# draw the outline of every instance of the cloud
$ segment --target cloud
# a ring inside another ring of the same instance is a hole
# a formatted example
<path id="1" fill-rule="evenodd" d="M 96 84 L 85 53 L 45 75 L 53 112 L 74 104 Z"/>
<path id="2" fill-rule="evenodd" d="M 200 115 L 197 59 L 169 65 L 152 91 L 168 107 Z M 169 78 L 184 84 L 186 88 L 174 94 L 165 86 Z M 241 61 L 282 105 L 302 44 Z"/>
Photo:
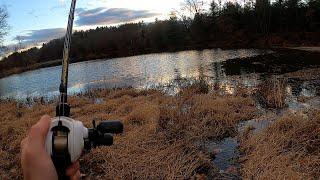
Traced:
<path id="1" fill-rule="evenodd" d="M 64 36 L 66 31 L 64 28 L 51 28 L 53 29 L 48 29 L 32 30 L 23 35 L 16 36 L 13 40 L 18 41 L 20 40 L 21 41 L 25 43 L 39 43 L 46 42 L 53 39 L 58 38 L 60 38 Z"/>
<path id="2" fill-rule="evenodd" d="M 160 15 L 159 13 L 149 12 L 151 11 L 145 10 L 132 10 L 124 8 L 113 8 L 107 9 L 103 7 L 87 10 L 82 8 L 78 8 L 76 12 L 77 12 L 78 19 L 76 20 L 76 24 L 80 26 L 100 25 L 104 25 L 122 23 L 133 21 L 146 18 L 154 17 Z"/>
<path id="3" fill-rule="evenodd" d="M 65 35 L 66 29 L 62 28 L 51 28 L 53 29 L 48 29 L 32 30 L 28 31 L 25 33 L 21 35 L 19 35 L 13 38 L 13 40 L 17 42 L 16 43 L 10 44 L 7 45 L 5 49 L 0 49 L 0 59 L 5 56 L 9 55 L 14 52 L 17 51 L 21 51 L 26 50 L 32 47 L 39 47 L 44 43 L 50 41 L 50 40 L 63 37 Z"/>
<path id="4" fill-rule="evenodd" d="M 51 7 L 50 10 L 50 11 L 54 11 L 60 9 L 65 9 L 67 7 L 66 4 L 59 4 L 59 5 Z"/>

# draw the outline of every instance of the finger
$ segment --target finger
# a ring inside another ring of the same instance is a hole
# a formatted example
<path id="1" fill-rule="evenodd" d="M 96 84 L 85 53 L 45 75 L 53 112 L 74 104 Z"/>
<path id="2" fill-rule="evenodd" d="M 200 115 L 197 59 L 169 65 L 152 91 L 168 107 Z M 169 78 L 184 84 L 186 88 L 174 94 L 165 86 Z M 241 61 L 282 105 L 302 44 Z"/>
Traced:
<path id="1" fill-rule="evenodd" d="M 75 174 L 75 175 L 69 178 L 72 180 L 79 180 L 81 178 L 81 174 L 79 169 Z"/>
<path id="2" fill-rule="evenodd" d="M 38 125 L 40 128 L 40 132 L 41 136 L 45 138 L 49 130 L 51 122 L 51 120 L 50 116 L 46 115 L 44 115 L 40 120 L 36 125 Z"/>
<path id="3" fill-rule="evenodd" d="M 77 172 L 78 171 L 80 170 L 80 165 L 78 161 L 72 164 L 72 165 L 68 167 L 66 171 L 66 175 L 70 177 L 74 176 Z"/>
<path id="4" fill-rule="evenodd" d="M 26 143 L 27 139 L 28 138 L 24 138 L 21 142 L 20 145 L 21 149 L 23 149 Z"/>
<path id="5" fill-rule="evenodd" d="M 23 168 L 24 166 L 24 162 L 25 164 L 24 158 L 25 160 L 24 153 L 27 140 L 27 138 L 24 138 L 21 142 L 20 147 L 21 145 L 21 150 L 20 148 L 21 154 L 21 164 Z"/>
<path id="6" fill-rule="evenodd" d="M 32 126 L 29 132 L 29 141 L 32 143 L 39 143 L 43 144 L 45 141 L 46 136 L 49 130 L 51 121 L 50 117 L 47 115 L 46 115 L 42 117 L 36 124 Z"/>

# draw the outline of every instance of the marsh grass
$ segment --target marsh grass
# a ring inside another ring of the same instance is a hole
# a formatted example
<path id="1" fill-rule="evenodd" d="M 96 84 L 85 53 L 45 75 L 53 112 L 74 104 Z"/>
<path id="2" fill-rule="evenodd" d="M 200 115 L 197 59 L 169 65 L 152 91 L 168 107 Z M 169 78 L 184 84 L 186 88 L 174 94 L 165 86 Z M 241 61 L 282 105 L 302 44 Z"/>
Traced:
<path id="1" fill-rule="evenodd" d="M 252 119 L 255 115 L 255 106 L 253 100 L 248 97 L 244 97 L 233 95 L 222 96 L 215 93 L 204 92 L 197 86 L 184 87 L 176 96 L 170 96 L 156 90 L 115 89 L 107 90 L 96 90 L 70 97 L 69 101 L 72 107 L 71 117 L 81 121 L 88 127 L 92 126 L 90 122 L 94 119 L 98 121 L 102 120 L 117 119 L 123 122 L 125 126 L 124 134 L 115 137 L 115 144 L 110 147 L 100 147 L 83 156 L 80 160 L 82 172 L 90 179 L 180 179 L 200 177 L 214 177 L 217 170 L 211 162 L 210 154 L 200 147 L 198 142 L 205 142 L 209 139 L 213 141 L 235 134 L 237 125 L 240 121 Z M 51 102 L 44 104 L 40 102 L 35 103 L 30 107 L 25 106 L 19 107 L 15 101 L 0 102 L 0 146 L 0 179 L 22 179 L 21 170 L 19 161 L 20 141 L 25 137 L 28 130 L 42 115 L 47 114 L 54 116 L 55 103 Z M 100 99 L 100 103 L 95 103 L 95 99 Z M 19 111 L 21 117 L 16 116 Z"/>
<path id="2" fill-rule="evenodd" d="M 269 78 L 263 82 L 258 86 L 258 89 L 257 94 L 260 101 L 265 107 L 270 108 L 283 108 L 287 106 L 286 101 L 285 103 L 286 97 L 286 90 L 285 92 L 286 84 L 286 80 L 281 78 L 278 78 L 274 76 L 270 78 Z"/>
<path id="3" fill-rule="evenodd" d="M 269 126 L 266 130 L 259 134 L 244 136 L 240 147 L 243 154 L 242 161 L 242 174 L 244 179 L 318 179 L 320 176 L 320 123 L 320 111 L 312 111 L 307 114 L 286 114 Z"/>

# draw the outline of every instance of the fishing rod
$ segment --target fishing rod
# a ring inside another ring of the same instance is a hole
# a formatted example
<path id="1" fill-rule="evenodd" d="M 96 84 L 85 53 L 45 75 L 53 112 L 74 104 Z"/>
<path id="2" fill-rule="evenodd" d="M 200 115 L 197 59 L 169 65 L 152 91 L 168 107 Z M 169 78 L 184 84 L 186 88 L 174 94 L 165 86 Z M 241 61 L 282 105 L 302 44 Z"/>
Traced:
<path id="1" fill-rule="evenodd" d="M 45 146 L 47 153 L 49 153 L 56 169 L 59 180 L 69 180 L 65 173 L 67 167 L 78 160 L 84 150 L 88 151 L 97 146 L 109 146 L 113 144 L 113 138 L 112 134 L 118 134 L 123 132 L 123 124 L 119 121 L 107 121 L 101 122 L 97 127 L 95 121 L 92 122 L 94 128 L 87 128 L 79 121 L 70 118 L 70 106 L 67 100 L 68 73 L 69 61 L 69 56 L 73 25 L 74 15 L 76 4 L 76 0 L 72 0 L 71 5 L 68 22 L 67 31 L 65 37 L 63 53 L 62 66 L 61 83 L 59 88 L 60 96 L 58 104 L 56 108 L 56 117 L 52 119 L 49 131 L 46 138 Z"/>

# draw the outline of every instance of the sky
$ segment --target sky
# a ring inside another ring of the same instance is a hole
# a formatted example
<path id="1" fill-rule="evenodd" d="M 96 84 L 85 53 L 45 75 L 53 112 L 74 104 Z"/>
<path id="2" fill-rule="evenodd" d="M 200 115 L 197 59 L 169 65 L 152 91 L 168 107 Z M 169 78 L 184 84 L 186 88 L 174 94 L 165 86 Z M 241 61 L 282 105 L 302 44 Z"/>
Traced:
<path id="1" fill-rule="evenodd" d="M 20 47 L 17 42 L 21 42 L 23 48 L 27 48 L 39 45 L 52 39 L 62 37 L 65 33 L 65 31 L 71 0 L 0 0 L 0 6 L 5 6 L 9 13 L 9 17 L 8 21 L 10 28 L 9 34 L 5 38 L 4 45 L 8 46 L 11 50 L 14 47 Z M 113 25 L 144 20 L 146 22 L 154 21 L 156 18 L 161 19 L 166 19 L 171 11 L 175 9 L 180 9 L 182 0 L 77 0 L 74 28 L 76 30 L 84 30 L 101 26 Z"/>

